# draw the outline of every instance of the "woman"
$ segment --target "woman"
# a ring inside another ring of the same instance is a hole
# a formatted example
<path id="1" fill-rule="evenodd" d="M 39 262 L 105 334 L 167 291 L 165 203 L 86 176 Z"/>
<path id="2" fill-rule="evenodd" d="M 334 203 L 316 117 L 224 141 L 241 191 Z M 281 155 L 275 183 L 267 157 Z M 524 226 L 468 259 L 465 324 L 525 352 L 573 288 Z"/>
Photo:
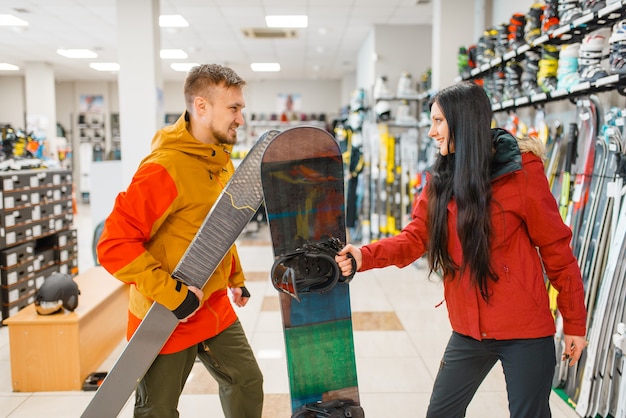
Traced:
<path id="1" fill-rule="evenodd" d="M 564 320 L 564 356 L 571 366 L 578 361 L 585 346 L 586 318 L 583 286 L 579 268 L 570 247 L 571 231 L 562 221 L 545 175 L 541 157 L 531 152 L 521 152 L 515 138 L 503 129 L 490 129 L 492 117 L 491 104 L 483 89 L 472 83 L 463 82 L 441 90 L 430 102 L 432 124 L 429 134 L 439 145 L 439 156 L 430 171 L 427 182 L 414 207 L 411 221 L 400 234 L 359 248 L 348 244 L 335 258 L 344 275 L 351 273 L 352 263 L 347 254 L 353 254 L 358 271 L 395 265 L 402 268 L 427 253 L 430 273 L 439 272 L 443 275 L 445 299 L 453 332 L 446 349 L 434 385 L 427 417 L 464 417 L 467 407 L 480 384 L 497 361 L 501 360 L 505 376 L 511 417 L 550 417 L 549 400 L 552 378 L 556 362 L 554 340 L 555 327 L 544 279 L 544 270 L 552 285 L 559 291 L 558 306 Z"/>

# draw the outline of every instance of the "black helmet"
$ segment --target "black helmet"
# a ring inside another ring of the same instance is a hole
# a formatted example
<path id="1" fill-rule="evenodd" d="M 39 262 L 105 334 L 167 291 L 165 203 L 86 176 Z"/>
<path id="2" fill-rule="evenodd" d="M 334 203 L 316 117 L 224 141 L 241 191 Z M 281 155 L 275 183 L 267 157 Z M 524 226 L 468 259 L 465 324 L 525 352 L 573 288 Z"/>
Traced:
<path id="1" fill-rule="evenodd" d="M 64 308 L 70 311 L 74 311 L 78 304 L 78 296 L 80 292 L 77 285 L 69 275 L 56 272 L 45 279 L 43 283 L 37 291 L 35 303 L 35 306 L 38 313 L 44 315 L 55 313 Z"/>

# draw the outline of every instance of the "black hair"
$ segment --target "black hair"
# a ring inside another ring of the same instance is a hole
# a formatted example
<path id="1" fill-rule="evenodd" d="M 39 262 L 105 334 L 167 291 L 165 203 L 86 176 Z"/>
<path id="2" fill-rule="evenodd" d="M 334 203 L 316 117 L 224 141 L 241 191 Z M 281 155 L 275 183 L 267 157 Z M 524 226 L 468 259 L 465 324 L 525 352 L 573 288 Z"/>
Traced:
<path id="1" fill-rule="evenodd" d="M 482 87 L 470 82 L 461 82 L 441 90 L 431 99 L 430 104 L 437 103 L 447 121 L 449 132 L 448 145 L 454 151 L 445 156 L 439 155 L 431 170 L 431 175 L 428 185 L 428 207 L 429 241 L 428 255 L 430 271 L 442 271 L 445 278 L 453 278 L 458 270 L 463 273 L 468 268 L 472 281 L 478 286 L 484 301 L 489 299 L 488 281 L 498 279 L 492 268 L 490 260 L 490 238 L 491 230 L 490 209 L 491 195 L 490 168 L 493 152 L 491 128 L 492 112 L 490 101 Z M 447 205 L 453 197 L 457 206 L 456 231 L 459 237 L 463 255 L 460 265 L 455 262 L 448 251 L 449 239 Z"/>

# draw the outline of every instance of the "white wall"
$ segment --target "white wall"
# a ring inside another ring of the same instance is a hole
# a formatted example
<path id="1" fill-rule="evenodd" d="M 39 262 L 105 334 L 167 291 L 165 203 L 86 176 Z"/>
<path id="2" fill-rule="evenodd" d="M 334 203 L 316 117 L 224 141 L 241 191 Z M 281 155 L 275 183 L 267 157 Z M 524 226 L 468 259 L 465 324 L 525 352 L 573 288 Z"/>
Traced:
<path id="1" fill-rule="evenodd" d="M 431 67 L 432 41 L 432 25 L 407 25 L 403 26 L 375 25 L 375 49 L 376 59 L 374 67 L 375 74 L 374 78 L 370 80 L 369 91 L 373 88 L 373 84 L 377 76 L 386 75 L 388 79 L 388 86 L 394 92 L 402 72 L 410 73 L 415 84 L 419 84 L 423 73 Z"/>
<path id="2" fill-rule="evenodd" d="M 357 59 L 356 85 L 353 89 L 362 88 L 370 92 L 376 79 L 375 66 L 375 56 L 376 52 L 375 45 L 375 30 L 372 29 L 364 40 L 358 52 Z"/>
<path id="3" fill-rule="evenodd" d="M 348 105 L 353 92 L 356 88 L 357 84 L 357 72 L 355 71 L 344 76 L 341 82 L 341 97 L 340 101 L 341 107 Z"/>
<path id="4" fill-rule="evenodd" d="M 401 74 L 405 72 L 410 73 L 416 86 L 420 81 L 421 76 L 431 65 L 432 43 L 432 25 L 376 25 L 368 34 L 361 45 L 357 57 L 357 63 L 356 80 L 344 104 L 349 102 L 349 96 L 356 88 L 363 88 L 366 92 L 366 97 L 370 97 L 376 78 L 380 76 L 386 76 L 389 89 L 394 93 Z"/>
<path id="5" fill-rule="evenodd" d="M 0 124 L 9 124 L 16 129 L 26 129 L 25 120 L 25 89 L 23 76 L 4 76 L 0 78 Z"/>
<path id="6" fill-rule="evenodd" d="M 492 4 L 492 12 L 491 14 L 492 20 L 490 24 L 491 26 L 503 23 L 509 23 L 511 16 L 515 13 L 527 13 L 532 5 L 536 1 L 528 0 L 491 0 Z"/>
<path id="7" fill-rule="evenodd" d="M 57 82 L 55 90 L 56 94 L 57 122 L 63 126 L 70 138 L 74 128 L 76 114 L 77 112 L 75 108 L 75 83 L 65 82 Z"/>
<path id="8" fill-rule="evenodd" d="M 247 115 L 263 113 L 267 114 L 279 112 L 277 99 L 278 95 L 291 93 L 300 94 L 302 101 L 301 112 L 308 114 L 315 113 L 326 113 L 329 118 L 337 114 L 342 103 L 342 82 L 338 81 L 319 80 L 281 81 L 249 82 L 244 89 L 244 95 L 246 102 L 246 107 L 244 111 Z M 184 110 L 183 82 L 175 83 L 164 83 L 164 107 L 165 113 L 174 114 L 181 114 Z"/>

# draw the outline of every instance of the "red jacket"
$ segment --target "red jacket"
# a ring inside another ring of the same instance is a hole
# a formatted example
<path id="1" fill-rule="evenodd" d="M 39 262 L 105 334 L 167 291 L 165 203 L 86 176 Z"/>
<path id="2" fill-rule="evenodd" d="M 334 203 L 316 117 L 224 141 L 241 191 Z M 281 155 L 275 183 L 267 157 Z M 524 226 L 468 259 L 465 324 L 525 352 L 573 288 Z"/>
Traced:
<path id="1" fill-rule="evenodd" d="M 563 318 L 565 334 L 583 336 L 586 332 L 586 310 L 584 304 L 584 291 L 579 267 L 570 247 L 571 229 L 563 223 L 555 200 L 549 188 L 542 160 L 534 154 L 523 153 L 521 167 L 507 169 L 492 180 L 492 265 L 499 278 L 497 282 L 489 281 L 490 297 L 488 304 L 481 296 L 479 289 L 471 283 L 468 273 L 444 278 L 444 293 L 452 330 L 475 339 L 512 339 L 545 337 L 555 334 L 555 324 L 549 305 L 542 264 L 551 283 L 559 291 L 557 303 Z M 412 220 L 400 234 L 362 247 L 363 260 L 360 271 L 394 265 L 401 267 L 407 266 L 426 252 L 428 237 L 426 184 L 413 209 Z M 461 265 L 462 251 L 456 228 L 457 206 L 453 199 L 448 205 L 448 228 L 450 236 L 448 251 L 457 265 Z"/>

